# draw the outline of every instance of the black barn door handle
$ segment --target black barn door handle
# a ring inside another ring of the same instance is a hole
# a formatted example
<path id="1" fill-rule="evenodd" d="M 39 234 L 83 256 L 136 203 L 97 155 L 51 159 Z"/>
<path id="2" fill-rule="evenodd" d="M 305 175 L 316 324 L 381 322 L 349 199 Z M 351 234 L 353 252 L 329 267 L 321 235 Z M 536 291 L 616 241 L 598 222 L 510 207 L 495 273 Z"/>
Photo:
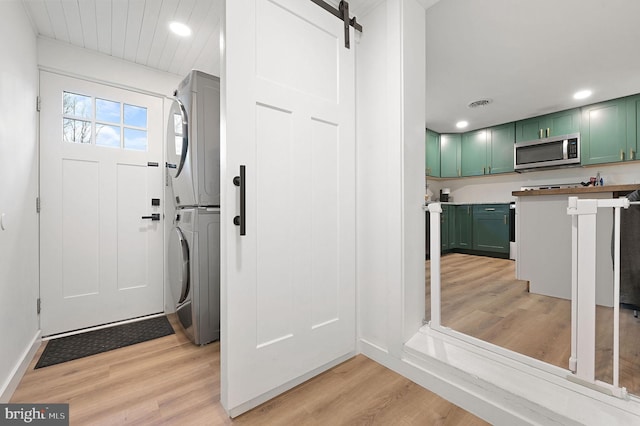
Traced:
<path id="1" fill-rule="evenodd" d="M 240 235 L 245 237 L 246 233 L 246 186 L 245 173 L 246 165 L 240 165 L 240 176 L 234 176 L 233 181 L 234 185 L 240 187 L 240 215 L 234 217 L 233 222 L 236 226 L 240 226 Z"/>

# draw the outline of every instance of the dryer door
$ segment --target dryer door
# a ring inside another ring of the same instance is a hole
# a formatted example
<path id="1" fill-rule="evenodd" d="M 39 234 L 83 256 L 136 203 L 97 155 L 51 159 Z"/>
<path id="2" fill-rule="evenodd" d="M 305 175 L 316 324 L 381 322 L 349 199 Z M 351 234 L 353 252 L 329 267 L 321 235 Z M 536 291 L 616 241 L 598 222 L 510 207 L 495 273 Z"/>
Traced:
<path id="1" fill-rule="evenodd" d="M 174 179 L 179 176 L 184 168 L 187 157 L 189 144 L 188 117 L 186 109 L 184 105 L 180 100 L 176 98 L 172 105 L 170 112 L 167 133 L 167 166 L 169 169 L 170 176 Z"/>
<path id="2" fill-rule="evenodd" d="M 183 233 L 179 227 L 175 227 L 172 232 L 170 237 L 168 255 L 168 260 L 169 276 L 171 291 L 177 306 L 184 302 L 189 294 L 190 286 L 190 276 L 189 249 L 187 241 Z"/>

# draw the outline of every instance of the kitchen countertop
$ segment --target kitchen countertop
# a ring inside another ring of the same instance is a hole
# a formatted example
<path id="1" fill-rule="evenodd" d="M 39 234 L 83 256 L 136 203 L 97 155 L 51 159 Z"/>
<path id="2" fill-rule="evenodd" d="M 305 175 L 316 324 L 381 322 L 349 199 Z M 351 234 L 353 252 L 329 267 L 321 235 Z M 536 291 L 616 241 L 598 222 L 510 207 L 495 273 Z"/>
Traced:
<path id="1" fill-rule="evenodd" d="M 511 203 L 507 201 L 505 202 L 498 201 L 476 202 L 446 202 L 434 201 L 425 202 L 423 206 L 423 210 L 427 210 L 429 204 L 438 203 L 445 205 L 493 205 L 497 204 L 502 205 L 508 205 Z"/>
<path id="2" fill-rule="evenodd" d="M 564 188 L 541 189 L 514 191 L 512 193 L 513 196 L 531 196 L 554 195 L 569 195 L 593 193 L 614 192 L 630 192 L 640 188 L 640 184 L 628 184 L 624 185 L 611 185 L 588 187 Z"/>

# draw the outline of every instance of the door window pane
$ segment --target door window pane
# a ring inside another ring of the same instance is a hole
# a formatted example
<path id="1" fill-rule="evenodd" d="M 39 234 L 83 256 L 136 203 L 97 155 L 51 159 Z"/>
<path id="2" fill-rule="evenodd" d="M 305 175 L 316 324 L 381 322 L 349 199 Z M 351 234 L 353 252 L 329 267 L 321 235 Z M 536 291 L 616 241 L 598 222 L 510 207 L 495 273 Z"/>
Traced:
<path id="1" fill-rule="evenodd" d="M 115 123 L 119 124 L 121 122 L 120 118 L 121 114 L 120 109 L 120 103 L 112 101 L 96 98 L 96 120 L 99 121 L 111 123 Z"/>
<path id="2" fill-rule="evenodd" d="M 91 121 L 77 120 L 65 118 L 63 120 L 63 142 L 80 143 L 91 143 Z"/>
<path id="3" fill-rule="evenodd" d="M 96 124 L 96 145 L 119 148 L 120 146 L 120 127 L 100 124 Z"/>
<path id="4" fill-rule="evenodd" d="M 124 148 L 132 150 L 145 151 L 147 150 L 147 130 L 140 130 L 125 128 L 124 131 Z"/>
<path id="5" fill-rule="evenodd" d="M 66 115 L 84 118 L 92 118 L 92 104 L 91 97 L 73 93 L 69 92 L 63 92 L 63 114 Z"/>
<path id="6" fill-rule="evenodd" d="M 143 107 L 134 106 L 132 105 L 124 104 L 124 124 L 127 126 L 131 126 L 143 128 L 147 128 L 147 109 Z"/>

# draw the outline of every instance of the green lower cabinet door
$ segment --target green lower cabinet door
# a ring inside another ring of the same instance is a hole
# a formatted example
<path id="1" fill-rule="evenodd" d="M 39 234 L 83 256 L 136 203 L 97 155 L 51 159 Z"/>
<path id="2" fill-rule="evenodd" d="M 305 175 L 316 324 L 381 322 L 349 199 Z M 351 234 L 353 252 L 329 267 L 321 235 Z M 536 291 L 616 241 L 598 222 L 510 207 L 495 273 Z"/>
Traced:
<path id="1" fill-rule="evenodd" d="M 499 253 L 509 253 L 509 205 L 505 204 L 487 204 L 483 205 L 473 205 L 473 250 L 494 252 Z"/>
<path id="2" fill-rule="evenodd" d="M 455 205 L 455 224 L 456 244 L 456 248 L 465 249 L 472 249 L 472 205 Z"/>
<path id="3" fill-rule="evenodd" d="M 449 215 L 449 211 L 450 205 L 442 205 L 442 212 L 440 217 L 441 225 L 441 251 L 443 252 L 449 250 L 449 230 L 450 224 Z"/>

